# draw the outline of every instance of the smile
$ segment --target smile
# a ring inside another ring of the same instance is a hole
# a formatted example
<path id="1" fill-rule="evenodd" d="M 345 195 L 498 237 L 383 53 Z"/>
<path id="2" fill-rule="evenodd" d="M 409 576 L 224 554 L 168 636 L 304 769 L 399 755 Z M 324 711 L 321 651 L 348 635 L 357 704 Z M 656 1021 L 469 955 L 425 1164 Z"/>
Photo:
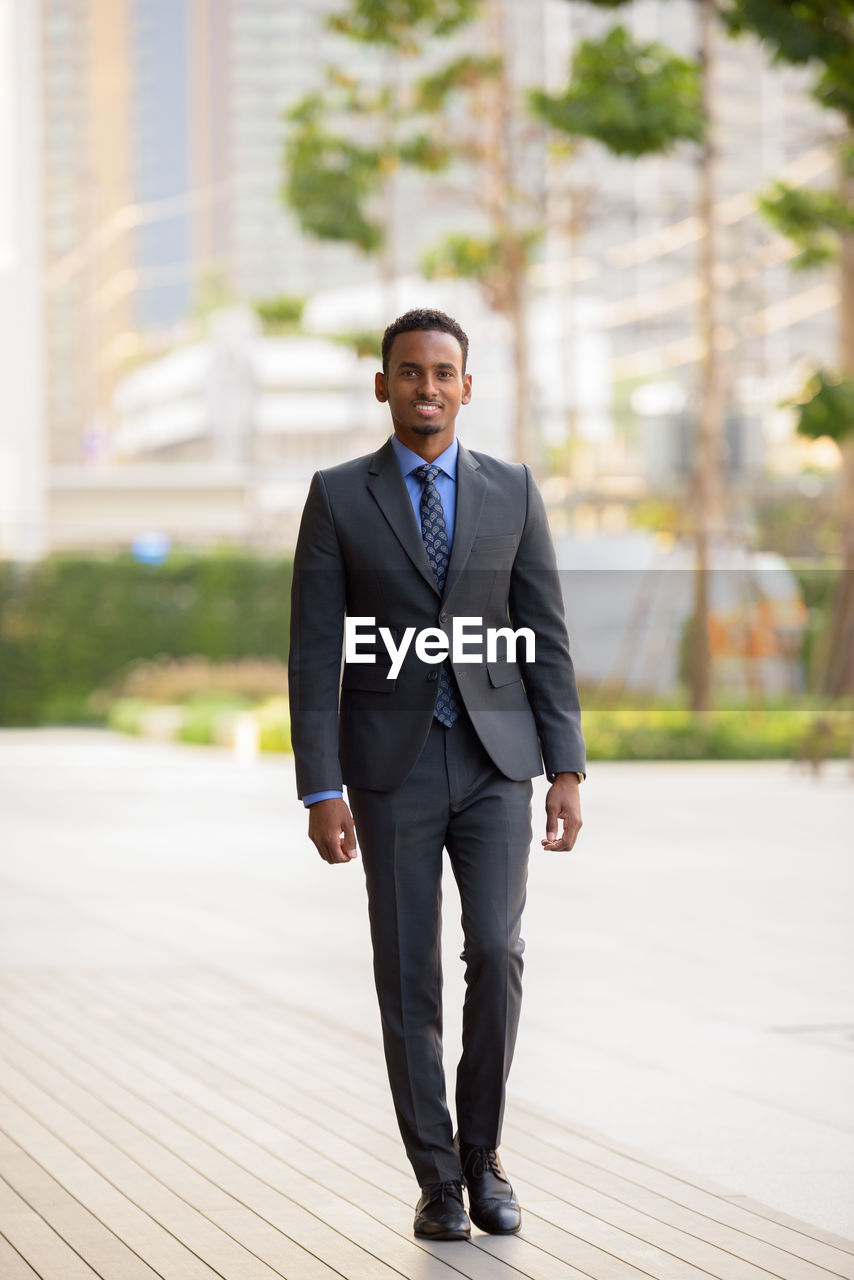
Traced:
<path id="1" fill-rule="evenodd" d="M 427 416 L 432 416 L 440 410 L 441 406 L 437 404 L 432 404 L 424 402 L 415 402 L 413 406 L 418 413 Z"/>

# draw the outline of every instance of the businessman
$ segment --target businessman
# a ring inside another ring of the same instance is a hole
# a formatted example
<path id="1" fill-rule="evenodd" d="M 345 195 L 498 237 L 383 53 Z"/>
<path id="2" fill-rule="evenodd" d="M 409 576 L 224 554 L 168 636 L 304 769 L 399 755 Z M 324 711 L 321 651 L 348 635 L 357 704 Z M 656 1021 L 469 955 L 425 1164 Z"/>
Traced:
<path id="1" fill-rule="evenodd" d="M 415 1213 L 414 1234 L 431 1239 L 468 1239 L 471 1231 L 462 1191 L 467 1190 L 471 1222 L 490 1233 L 514 1233 L 521 1225 L 520 1206 L 498 1156 L 505 1097 L 520 1011 L 523 942 L 520 933 L 531 838 L 531 778 L 548 774 L 544 849 L 570 850 L 581 826 L 579 788 L 586 766 L 578 697 L 564 622 L 561 593 L 543 504 L 528 467 L 468 451 L 455 438 L 456 415 L 472 396 L 467 337 L 456 321 L 439 311 L 415 310 L 400 317 L 385 331 L 374 394 L 389 407 L 394 435 L 377 452 L 315 474 L 304 509 L 294 563 L 289 679 L 298 793 L 309 810 L 309 835 L 325 862 L 341 865 L 355 859 L 357 835 L 366 878 L 375 975 L 388 1075 L 403 1143 L 421 1189 Z M 463 1047 L 456 1078 L 456 1135 L 447 1104 L 442 1056 L 441 885 L 443 849 L 447 850 L 462 902 L 466 993 L 463 1011 Z"/>

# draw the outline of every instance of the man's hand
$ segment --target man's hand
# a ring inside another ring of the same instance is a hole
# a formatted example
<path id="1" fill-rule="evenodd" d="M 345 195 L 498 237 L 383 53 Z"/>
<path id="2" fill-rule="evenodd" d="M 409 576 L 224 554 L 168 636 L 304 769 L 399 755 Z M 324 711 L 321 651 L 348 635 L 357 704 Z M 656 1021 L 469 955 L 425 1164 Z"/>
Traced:
<path id="1" fill-rule="evenodd" d="M 579 793 L 579 782 L 576 773 L 558 773 L 546 796 L 546 838 L 541 842 L 544 849 L 552 851 L 568 851 L 573 849 L 582 824 Z M 563 824 L 562 836 L 558 839 L 558 825 L 559 819 Z"/>
<path id="2" fill-rule="evenodd" d="M 342 798 L 330 798 L 310 804 L 308 834 L 323 859 L 330 864 L 349 862 L 356 857 L 356 842 L 353 818 L 348 806 Z"/>

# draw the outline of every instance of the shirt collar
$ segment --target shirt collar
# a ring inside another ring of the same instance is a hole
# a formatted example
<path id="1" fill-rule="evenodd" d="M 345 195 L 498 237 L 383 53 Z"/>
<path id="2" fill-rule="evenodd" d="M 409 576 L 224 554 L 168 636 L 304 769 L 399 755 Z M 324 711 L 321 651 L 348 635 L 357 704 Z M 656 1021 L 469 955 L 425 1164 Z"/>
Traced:
<path id="1" fill-rule="evenodd" d="M 404 476 L 409 474 L 417 467 L 424 465 L 424 459 L 409 449 L 393 434 L 391 438 L 391 443 L 393 451 Z M 435 459 L 434 465 L 438 466 L 449 478 L 455 481 L 456 475 L 458 452 L 458 443 L 456 436 L 446 450 Z"/>

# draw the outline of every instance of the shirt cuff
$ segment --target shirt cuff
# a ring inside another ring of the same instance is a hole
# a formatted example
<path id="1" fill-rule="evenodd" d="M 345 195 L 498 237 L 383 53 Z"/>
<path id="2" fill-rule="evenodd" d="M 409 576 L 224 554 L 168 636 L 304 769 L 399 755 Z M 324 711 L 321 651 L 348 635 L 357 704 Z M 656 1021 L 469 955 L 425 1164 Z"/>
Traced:
<path id="1" fill-rule="evenodd" d="M 305 807 L 309 807 L 314 803 L 331 798 L 343 799 L 343 791 L 339 790 L 328 790 L 305 795 L 301 797 Z"/>

